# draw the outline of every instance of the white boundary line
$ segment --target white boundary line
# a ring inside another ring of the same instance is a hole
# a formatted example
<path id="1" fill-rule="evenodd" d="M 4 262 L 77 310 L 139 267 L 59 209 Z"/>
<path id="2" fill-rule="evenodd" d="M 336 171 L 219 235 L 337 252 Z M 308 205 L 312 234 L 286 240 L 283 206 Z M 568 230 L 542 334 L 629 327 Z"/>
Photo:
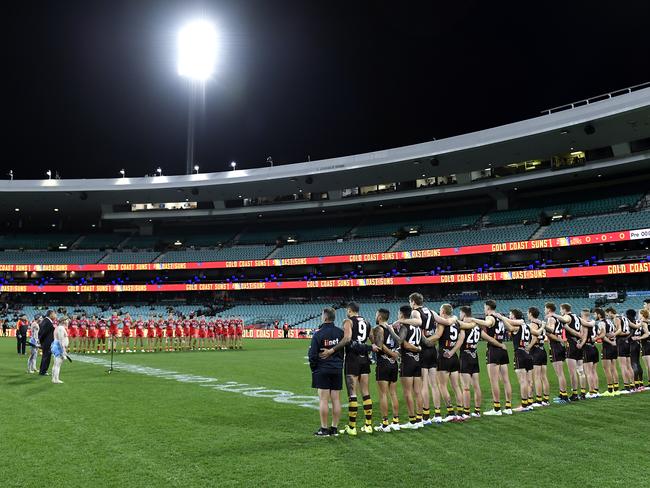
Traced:
<path id="1" fill-rule="evenodd" d="M 121 371 L 159 378 L 173 380 L 183 383 L 196 383 L 200 386 L 219 391 L 238 393 L 250 397 L 271 399 L 275 402 L 319 410 L 319 400 L 317 396 L 299 395 L 284 390 L 270 389 L 262 386 L 256 387 L 233 381 L 221 382 L 216 378 L 186 374 L 154 368 L 119 362 L 113 362 L 113 368 Z M 109 367 L 110 361 L 103 359 L 85 356 L 73 355 L 75 361 Z"/>

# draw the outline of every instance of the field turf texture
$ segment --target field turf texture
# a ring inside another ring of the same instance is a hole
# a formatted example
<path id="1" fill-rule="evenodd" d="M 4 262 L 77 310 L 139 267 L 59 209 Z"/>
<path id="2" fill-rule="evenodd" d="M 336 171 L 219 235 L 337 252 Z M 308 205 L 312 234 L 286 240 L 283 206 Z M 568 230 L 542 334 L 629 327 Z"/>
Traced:
<path id="1" fill-rule="evenodd" d="M 648 469 L 650 457 L 650 392 L 584 401 L 562 406 L 555 405 L 507 417 L 473 419 L 462 424 L 433 425 L 420 430 L 333 438 L 315 438 L 312 434 L 319 427 L 318 410 L 208 387 L 208 383 L 186 382 L 125 371 L 107 375 L 105 366 L 82 362 L 64 363 L 61 374 L 64 385 L 51 385 L 51 378 L 25 373 L 27 356 L 17 356 L 14 338 L 0 338 L 0 396 L 4 413 L 0 426 L 0 444 L 4 460 L 0 466 L 0 487 L 174 487 L 251 486 L 486 487 L 649 487 Z M 310 387 L 310 373 L 306 360 L 307 340 L 246 340 L 242 351 L 116 354 L 116 362 L 215 379 L 219 385 L 229 381 L 302 395 L 316 395 Z M 483 411 L 491 408 L 487 375 L 482 361 Z M 373 366 L 372 393 L 375 425 L 381 420 Z M 512 371 L 513 405 L 519 404 L 518 384 Z M 557 394 L 555 374 L 548 365 L 552 396 Z M 402 423 L 408 419 L 399 388 Z M 348 420 L 345 408 L 340 427 Z"/>

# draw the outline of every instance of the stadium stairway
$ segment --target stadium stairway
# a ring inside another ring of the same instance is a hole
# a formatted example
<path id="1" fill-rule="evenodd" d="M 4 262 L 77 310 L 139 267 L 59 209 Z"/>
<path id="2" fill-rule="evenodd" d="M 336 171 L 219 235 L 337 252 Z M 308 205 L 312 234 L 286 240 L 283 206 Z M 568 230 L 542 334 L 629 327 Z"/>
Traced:
<path id="1" fill-rule="evenodd" d="M 548 227 L 547 225 L 542 225 L 544 226 L 539 226 L 537 230 L 531 235 L 530 240 L 535 240 L 540 238 L 540 237 Z"/>

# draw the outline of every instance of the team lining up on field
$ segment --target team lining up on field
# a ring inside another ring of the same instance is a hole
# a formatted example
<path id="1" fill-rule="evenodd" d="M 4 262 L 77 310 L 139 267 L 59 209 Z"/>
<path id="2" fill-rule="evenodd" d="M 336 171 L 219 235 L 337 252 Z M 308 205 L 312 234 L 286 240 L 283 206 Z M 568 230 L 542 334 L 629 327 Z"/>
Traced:
<path id="1" fill-rule="evenodd" d="M 161 352 L 242 349 L 243 320 L 238 318 L 223 319 L 219 317 L 207 321 L 205 316 L 197 317 L 150 317 L 145 320 L 141 317 L 134 321 L 128 313 L 123 317 L 114 312 L 108 319 L 82 316 L 62 319 L 67 329 L 69 341 L 69 352 L 95 354 L 108 353 L 113 346 L 116 352 L 125 353 L 138 352 Z"/>
<path id="2" fill-rule="evenodd" d="M 401 306 L 397 320 L 389 324 L 389 310 L 379 309 L 375 315 L 375 326 L 371 327 L 359 313 L 359 304 L 349 303 L 342 330 L 334 325 L 334 310 L 323 310 L 323 326 L 313 335 L 308 357 L 312 373 L 312 385 L 319 393 L 321 426 L 315 436 L 337 435 L 341 409 L 340 396 L 343 369 L 348 393 L 348 422 L 343 431 L 349 435 L 357 435 L 358 396 L 362 397 L 365 421 L 360 430 L 367 433 L 421 428 L 432 423 L 460 422 L 479 417 L 508 415 L 550 405 L 550 387 L 547 374 L 548 355 L 545 344 L 549 342 L 550 360 L 558 380 L 559 394 L 553 401 L 559 404 L 595 398 L 650 390 L 650 299 L 646 299 L 642 310 L 628 310 L 619 316 L 613 307 L 573 312 L 570 304 L 546 303 L 543 313 L 535 307 L 528 308 L 525 319 L 522 310 L 512 309 L 507 316 L 497 312 L 497 304 L 491 300 L 484 302 L 485 319 L 474 318 L 469 307 L 461 306 L 457 317 L 450 304 L 442 305 L 438 314 L 423 305 L 423 295 L 416 293 L 409 296 L 409 305 Z M 480 370 L 477 349 L 480 339 L 487 342 L 487 369 L 493 405 L 491 410 L 481 413 L 482 395 L 479 377 Z M 376 352 L 376 380 L 380 398 L 381 424 L 372 427 L 373 405 L 369 392 L 370 352 Z M 509 377 L 508 335 L 512 341 L 514 350 L 514 367 L 520 389 L 521 405 L 512 409 L 512 387 Z M 409 417 L 408 423 L 400 424 L 398 399 L 396 388 L 399 375 Z M 597 342 L 602 342 L 602 362 L 608 388 L 601 393 L 597 364 L 600 360 Z M 647 388 L 643 386 L 643 370 L 639 360 L 642 356 L 649 374 Z M 328 425 L 330 402 L 332 406 L 332 422 Z M 503 385 L 505 405 L 501 404 L 501 385 Z M 388 416 L 389 399 L 392 407 L 392 421 Z M 568 369 L 569 384 L 565 375 L 565 363 Z M 431 399 L 434 407 L 433 419 L 430 410 Z M 471 390 L 475 407 L 471 410 Z M 446 407 L 444 417 L 441 405 Z"/>

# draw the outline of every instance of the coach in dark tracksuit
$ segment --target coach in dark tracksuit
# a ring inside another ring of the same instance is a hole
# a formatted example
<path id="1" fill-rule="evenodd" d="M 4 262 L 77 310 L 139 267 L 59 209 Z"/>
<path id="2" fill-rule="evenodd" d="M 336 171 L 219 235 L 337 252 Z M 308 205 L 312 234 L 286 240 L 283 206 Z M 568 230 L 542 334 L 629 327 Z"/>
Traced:
<path id="1" fill-rule="evenodd" d="M 322 319 L 323 325 L 313 334 L 308 354 L 309 363 L 312 373 L 312 387 L 317 389 L 320 402 L 320 413 L 321 427 L 314 435 L 323 436 L 338 435 L 338 421 L 341 413 L 340 392 L 342 388 L 342 375 L 344 352 L 342 348 L 325 358 L 318 357 L 321 351 L 334 348 L 343 338 L 343 330 L 334 325 L 335 315 L 335 309 L 327 308 L 323 310 Z M 328 427 L 329 404 L 330 400 L 332 404 L 332 419 L 331 428 Z"/>
<path id="2" fill-rule="evenodd" d="M 42 348 L 42 355 L 39 373 L 41 375 L 46 375 L 49 368 L 51 357 L 51 346 L 54 339 L 54 326 L 53 321 L 56 317 L 56 312 L 49 310 L 40 325 L 39 334 L 38 333 L 39 342 Z"/>
<path id="3" fill-rule="evenodd" d="M 18 321 L 16 325 L 17 352 L 20 355 L 26 355 L 26 350 L 27 332 L 29 323 L 26 315 L 22 315 Z"/>

